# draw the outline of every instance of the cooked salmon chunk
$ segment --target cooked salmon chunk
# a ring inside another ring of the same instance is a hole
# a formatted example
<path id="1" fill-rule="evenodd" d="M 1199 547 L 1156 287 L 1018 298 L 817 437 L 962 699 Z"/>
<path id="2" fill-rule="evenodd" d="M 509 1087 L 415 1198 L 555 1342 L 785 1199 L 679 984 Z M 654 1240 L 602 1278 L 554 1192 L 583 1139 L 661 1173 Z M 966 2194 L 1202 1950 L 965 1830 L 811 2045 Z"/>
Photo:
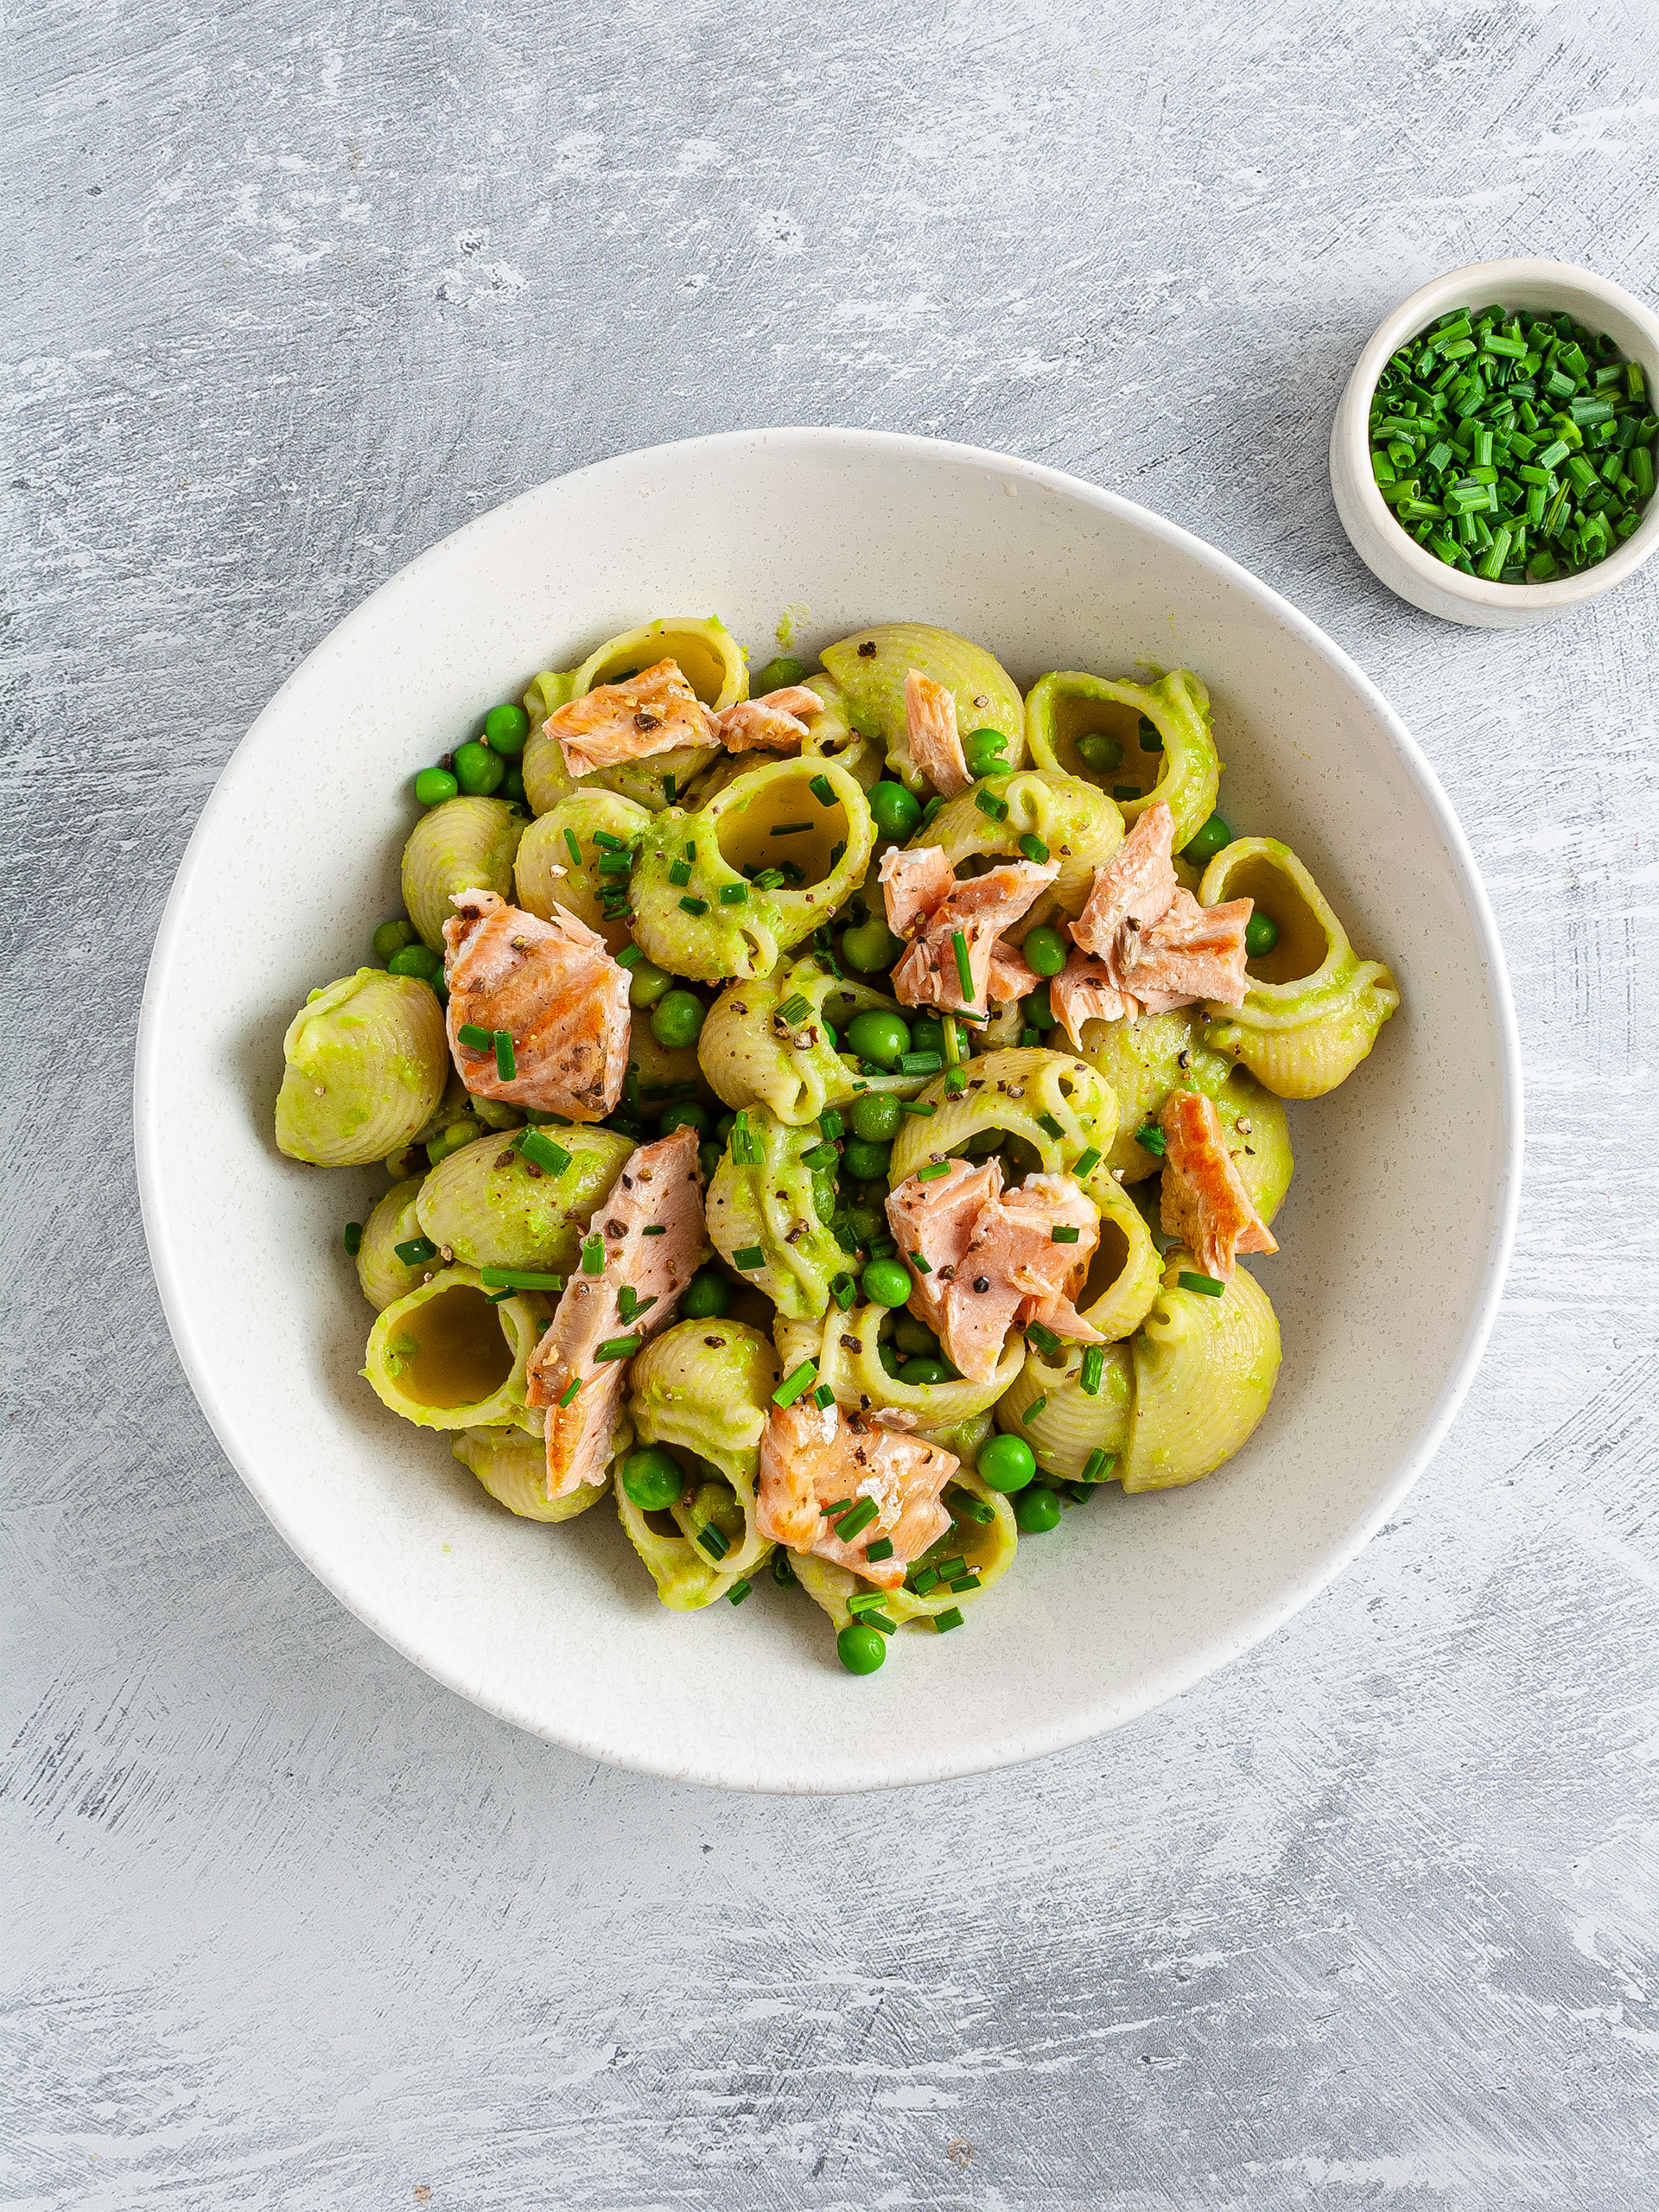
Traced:
<path id="1" fill-rule="evenodd" d="M 626 1069 L 630 1027 L 627 973 L 613 960 L 603 939 L 569 910 L 556 906 L 548 921 L 508 905 L 495 893 L 477 888 L 454 895 L 456 916 L 445 923 L 448 1039 L 454 1063 L 471 1093 L 587 1122 L 598 1121 L 615 1107 Z M 502 1077 L 493 1045 L 476 1049 L 461 1039 L 462 1028 L 505 1033 L 512 1039 L 513 1075 Z"/>
<path id="2" fill-rule="evenodd" d="M 944 798 L 950 798 L 967 789 L 971 784 L 958 728 L 955 696 L 950 690 L 912 668 L 907 673 L 906 685 L 906 735 L 912 763 Z"/>
<path id="3" fill-rule="evenodd" d="M 714 721 L 726 750 L 735 753 L 760 748 L 784 753 L 797 750 L 809 734 L 809 719 L 823 711 L 823 702 L 818 694 L 805 686 L 785 686 L 758 699 L 739 702 L 715 715 Z"/>
<path id="4" fill-rule="evenodd" d="M 1173 817 L 1161 801 L 1146 810 L 1112 859 L 1098 871 L 1089 900 L 1070 928 L 1075 950 L 1050 994 L 1056 1014 L 1077 1046 L 1082 1021 L 1094 1015 L 1109 1020 L 1171 1009 L 1200 1001 L 1240 1006 L 1247 992 L 1245 931 L 1253 904 L 1246 899 L 1205 909 L 1179 883 L 1173 864 Z"/>
<path id="5" fill-rule="evenodd" d="M 598 1358 L 602 1347 L 652 1335 L 672 1317 L 675 1303 L 696 1267 L 704 1236 L 704 1216 L 696 1130 L 685 1126 L 630 1154 L 613 1188 L 593 1212 L 578 1268 L 570 1274 L 551 1322 L 528 1364 L 526 1398 L 530 1406 L 546 1408 L 547 1497 L 552 1501 L 604 1478 L 628 1369 L 628 1357 Z M 601 1240 L 604 1265 L 599 1273 L 587 1270 L 595 1238 Z"/>
<path id="6" fill-rule="evenodd" d="M 668 658 L 622 682 L 600 685 L 548 715 L 543 728 L 558 738 L 567 772 L 573 776 L 688 746 L 718 747 L 721 741 L 714 715 L 703 706 L 675 661 Z"/>
<path id="7" fill-rule="evenodd" d="M 843 1566 L 884 1590 L 902 1585 L 908 1567 L 952 1525 L 940 1493 L 960 1462 L 944 1449 L 872 1422 L 835 1404 L 821 1408 L 810 1399 L 786 1408 L 772 1407 L 761 1445 L 757 1491 L 756 1527 L 765 1538 Z M 840 1541 L 823 1508 L 863 1498 L 874 1502 L 877 1514 L 849 1544 Z M 892 1556 L 873 1562 L 868 1557 L 868 1545 L 880 1537 L 892 1542 Z"/>
<path id="8" fill-rule="evenodd" d="M 910 1309 L 938 1334 L 947 1357 L 969 1381 L 988 1382 L 994 1376 L 1010 1329 L 1037 1322 L 1060 1336 L 1086 1343 L 1102 1341 L 1097 1332 L 1077 1313 L 1072 1300 L 1084 1282 L 1098 1237 L 1098 1211 L 1071 1177 L 1037 1174 L 1005 1193 L 1000 1164 L 993 1159 L 975 1168 L 954 1160 L 944 1175 L 929 1180 L 913 1174 L 888 1196 L 887 1215 L 894 1239 L 913 1274 Z M 1055 1230 L 1076 1230 L 1076 1239 L 1056 1240 Z"/>
<path id="9" fill-rule="evenodd" d="M 1026 913 L 1038 896 L 1058 874 L 1059 862 L 1000 862 L 978 875 L 958 881 L 942 849 L 931 848 L 913 854 L 891 849 L 880 865 L 890 929 L 913 940 L 893 973 L 895 995 L 903 1005 L 936 1007 L 944 1010 L 985 1007 L 998 938 Z M 963 995 L 954 941 L 961 932 L 973 989 Z M 918 864 L 930 855 L 936 855 L 925 870 Z M 1009 980 L 1006 964 L 999 970 L 1001 980 Z"/>
<path id="10" fill-rule="evenodd" d="M 1166 1141 L 1160 1200 L 1161 1229 L 1186 1245 L 1207 1274 L 1224 1281 L 1233 1275 L 1236 1252 L 1276 1252 L 1276 1242 L 1260 1217 L 1227 1148 L 1224 1131 L 1215 1103 L 1206 1096 L 1185 1090 L 1171 1093 L 1158 1117 Z"/>

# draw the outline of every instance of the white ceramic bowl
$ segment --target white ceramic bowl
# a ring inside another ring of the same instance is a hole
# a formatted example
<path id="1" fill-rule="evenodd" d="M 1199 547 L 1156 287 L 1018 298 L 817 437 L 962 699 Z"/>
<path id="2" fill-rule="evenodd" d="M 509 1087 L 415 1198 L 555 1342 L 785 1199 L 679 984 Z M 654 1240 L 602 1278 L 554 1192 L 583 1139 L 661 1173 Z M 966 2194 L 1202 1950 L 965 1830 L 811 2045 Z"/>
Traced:
<path id="1" fill-rule="evenodd" d="M 1613 282 L 1582 267 L 1541 259 L 1522 257 L 1471 264 L 1441 276 L 1410 296 L 1378 327 L 1355 365 L 1333 421 L 1329 454 L 1335 507 L 1357 552 L 1380 581 L 1418 608 L 1454 622 L 1490 628 L 1515 628 L 1548 622 L 1618 587 L 1659 548 L 1659 499 L 1654 501 L 1636 531 L 1603 562 L 1581 573 L 1543 584 L 1512 585 L 1463 575 L 1416 543 L 1397 522 L 1378 491 L 1370 458 L 1369 415 L 1376 383 L 1395 351 L 1440 315 L 1461 306 L 1491 305 L 1553 314 L 1565 309 L 1592 331 L 1611 334 L 1625 356 L 1642 364 L 1651 391 L 1659 392 L 1659 319 L 1640 301 Z"/>
<path id="2" fill-rule="evenodd" d="M 324 640 L 264 711 L 225 772 L 188 850 L 159 935 L 143 1003 L 136 1096 L 138 1162 L 150 1251 L 181 1358 L 229 1457 L 290 1546 L 361 1619 L 423 1668 L 499 1716 L 586 1754 L 702 1783 L 790 1791 L 842 1790 L 948 1777 L 1033 1757 L 1116 1725 L 1186 1687 L 1259 1640 L 1329 1581 L 1397 1503 L 1445 1433 L 1489 1332 L 1512 1231 L 1521 1121 L 1517 1047 L 1497 937 L 1463 836 L 1417 746 L 1360 671 L 1289 605 L 1199 540 L 1121 499 L 1043 467 L 953 445 L 855 431 L 779 429 L 700 439 L 592 466 L 482 517 L 415 562 Z M 822 1614 L 765 1577 L 742 1610 L 666 1612 L 606 1503 L 562 1529 L 515 1521 L 450 1456 L 445 1439 L 398 1422 L 357 1377 L 371 1317 L 340 1247 L 340 1224 L 365 1214 L 380 1177 L 304 1169 L 276 1154 L 270 1132 L 284 1026 L 307 992 L 362 963 L 374 925 L 397 908 L 397 857 L 413 816 L 407 785 L 489 702 L 650 615 L 717 611 L 761 658 L 788 607 L 809 651 L 867 620 L 906 615 L 952 626 L 995 647 L 1022 684 L 1053 666 L 1123 671 L 1142 659 L 1193 666 L 1210 685 L 1235 825 L 1285 835 L 1329 891 L 1362 951 L 1390 960 L 1405 996 L 1370 1060 L 1328 1101 L 1292 1110 L 1299 1163 L 1274 1259 L 1252 1263 L 1279 1310 L 1286 1357 L 1271 1410 L 1243 1455 L 1191 1490 L 1130 1499 L 1109 1491 L 1022 1545 L 1014 1570 L 948 1639 L 902 1635 L 877 1676 L 844 1674 Z"/>

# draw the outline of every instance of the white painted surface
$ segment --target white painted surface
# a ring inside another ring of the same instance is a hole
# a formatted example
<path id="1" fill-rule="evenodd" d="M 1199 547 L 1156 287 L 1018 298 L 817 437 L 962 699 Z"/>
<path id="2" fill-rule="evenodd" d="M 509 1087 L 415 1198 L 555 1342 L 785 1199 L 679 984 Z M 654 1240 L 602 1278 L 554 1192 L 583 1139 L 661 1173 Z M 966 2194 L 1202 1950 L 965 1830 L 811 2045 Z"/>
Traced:
<path id="1" fill-rule="evenodd" d="M 1347 548 L 1325 482 L 1328 419 L 1355 353 L 1389 305 L 1444 267 L 1541 251 L 1650 287 L 1658 125 L 1640 10 L 1127 9 L 1109 22 L 1052 4 L 813 16 L 796 9 L 327 10 L 261 4 L 198 20 L 148 7 L 40 12 L 14 26 L 12 456 L 11 1017 L 12 1531 L 5 2196 L 27 2207 L 767 2207 L 1626 2206 L 1652 2200 L 1656 1227 L 1655 1067 L 1645 991 L 1656 944 L 1654 575 L 1541 633 L 1457 632 L 1387 598 Z M 1529 1064 L 1529 1175 L 1507 1304 L 1466 1411 L 1394 1528 L 1286 1631 L 1173 1708 L 1039 1766 L 925 1793 L 809 1804 L 721 1797 L 585 1765 L 483 1718 L 378 1644 L 296 1564 L 220 1458 L 174 1360 L 142 1256 L 126 1132 L 130 1045 L 148 943 L 197 808 L 237 739 L 302 653 L 375 585 L 459 521 L 578 461 L 689 432 L 794 416 L 955 435 L 1090 474 L 1193 526 L 1287 592 L 1379 680 L 1432 756 L 1470 833 L 1503 925 Z"/>

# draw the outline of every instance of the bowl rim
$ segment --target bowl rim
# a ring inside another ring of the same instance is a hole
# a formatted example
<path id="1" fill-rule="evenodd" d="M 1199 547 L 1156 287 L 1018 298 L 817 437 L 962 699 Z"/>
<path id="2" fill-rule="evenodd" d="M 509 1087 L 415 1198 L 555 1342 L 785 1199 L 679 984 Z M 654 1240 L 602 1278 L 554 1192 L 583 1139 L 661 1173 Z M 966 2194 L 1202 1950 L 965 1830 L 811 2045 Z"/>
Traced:
<path id="1" fill-rule="evenodd" d="M 710 434 L 608 456 L 530 488 L 462 524 L 405 564 L 317 641 L 256 718 L 222 769 L 184 851 L 157 931 L 143 995 L 135 1052 L 134 1135 L 140 1204 L 151 1264 L 174 1344 L 196 1398 L 226 1458 L 291 1551 L 351 1613 L 420 1669 L 501 1720 L 578 1754 L 671 1781 L 763 1794 L 842 1794 L 949 1780 L 1026 1763 L 1111 1732 L 1180 1694 L 1262 1643 L 1336 1579 L 1390 1516 L 1434 1455 L 1460 1407 L 1492 1331 L 1514 1242 L 1522 1173 L 1523 1094 L 1518 1027 L 1497 925 L 1467 839 L 1428 760 L 1381 690 L 1340 646 L 1279 593 L 1196 534 L 1117 493 L 1044 464 L 963 443 L 866 429 L 785 425 Z M 165 1135 L 154 1105 L 166 1043 L 159 1013 L 191 899 L 238 761 L 315 661 L 377 626 L 390 603 L 465 554 L 470 537 L 559 486 L 644 462 L 766 447 L 831 454 L 859 448 L 912 461 L 943 461 L 1009 478 L 1124 520 L 1190 556 L 1287 627 L 1370 706 L 1434 822 L 1471 919 L 1492 1000 L 1499 1066 L 1498 1179 L 1478 1288 L 1440 1390 L 1414 1440 L 1369 1510 L 1235 1628 L 1117 1692 L 1020 1732 L 963 1745 L 925 1771 L 872 1771 L 823 1787 L 724 1773 L 716 1757 L 671 1763 L 633 1752 L 596 1730 L 556 1728 L 511 1696 L 487 1696 L 435 1654 L 416 1648 L 370 1591 L 356 1587 L 342 1562 L 323 1556 L 287 1518 L 279 1496 L 258 1478 L 257 1452 L 243 1445 L 238 1408 L 222 1395 L 194 1329 L 172 1244 L 163 1187 Z"/>
<path id="2" fill-rule="evenodd" d="M 1642 332 L 1649 352 L 1643 362 L 1653 397 L 1659 398 L 1659 318 L 1645 303 L 1610 278 L 1577 264 L 1529 256 L 1465 264 L 1428 282 L 1400 302 L 1376 327 L 1355 364 L 1338 405 L 1332 441 L 1340 446 L 1363 519 L 1417 581 L 1464 604 L 1539 618 L 1586 603 L 1626 582 L 1659 548 L 1659 499 L 1652 501 L 1637 530 L 1602 562 L 1573 575 L 1540 584 L 1512 585 L 1465 574 L 1427 553 L 1400 524 L 1380 494 L 1370 462 L 1369 418 L 1371 398 L 1382 371 L 1401 345 L 1450 308 L 1500 296 L 1505 284 L 1581 289 L 1627 318 Z"/>

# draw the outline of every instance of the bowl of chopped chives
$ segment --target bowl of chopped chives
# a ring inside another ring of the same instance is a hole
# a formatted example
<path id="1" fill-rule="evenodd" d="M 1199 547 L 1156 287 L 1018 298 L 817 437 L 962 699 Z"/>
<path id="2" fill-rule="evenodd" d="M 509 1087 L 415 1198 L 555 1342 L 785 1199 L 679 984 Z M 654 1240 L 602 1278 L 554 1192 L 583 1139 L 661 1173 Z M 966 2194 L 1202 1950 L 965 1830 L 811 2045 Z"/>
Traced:
<path id="1" fill-rule="evenodd" d="M 1659 503 L 1654 500 L 1659 416 L 1659 317 L 1625 289 L 1591 270 L 1550 260 L 1517 258 L 1469 264 L 1417 290 L 1380 324 L 1354 367 L 1332 426 L 1331 475 L 1336 508 L 1356 551 L 1381 582 L 1420 609 L 1455 622 L 1491 628 L 1528 626 L 1554 619 L 1622 584 L 1659 546 Z"/>

